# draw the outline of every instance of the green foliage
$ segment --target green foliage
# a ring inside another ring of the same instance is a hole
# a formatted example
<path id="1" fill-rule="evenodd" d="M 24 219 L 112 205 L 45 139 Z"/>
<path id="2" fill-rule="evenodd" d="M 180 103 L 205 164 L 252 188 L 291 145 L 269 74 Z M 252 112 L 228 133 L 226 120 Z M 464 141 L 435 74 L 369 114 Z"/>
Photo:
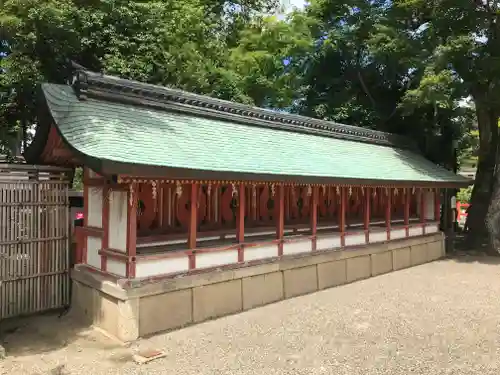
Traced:
<path id="1" fill-rule="evenodd" d="M 76 191 L 83 191 L 83 168 L 79 167 L 75 169 L 73 180 L 72 189 Z"/>
<path id="2" fill-rule="evenodd" d="M 2 57 L 0 81 L 0 137 L 5 148 L 37 121 L 37 86 L 41 81 L 64 82 L 69 77 L 68 58 L 91 69 L 151 83 L 171 86 L 217 97 L 406 135 L 413 138 L 427 155 L 437 163 L 452 165 L 451 140 L 459 140 L 461 161 L 470 159 L 476 146 L 474 137 L 467 134 L 473 119 L 472 110 L 458 106 L 459 100 L 470 92 L 465 70 L 481 69 L 468 74 L 480 83 L 483 75 L 497 71 L 475 55 L 484 52 L 471 35 L 474 29 L 470 13 L 463 25 L 452 18 L 476 11 L 466 0 L 459 1 L 465 8 L 458 10 L 447 0 L 422 1 L 349 0 L 342 2 L 314 0 L 302 11 L 295 11 L 283 18 L 265 15 L 278 6 L 278 0 L 241 0 L 232 2 L 221 0 L 100 0 L 5 0 L 0 13 L 0 27 L 3 31 L 1 47 L 8 57 Z M 476 62 L 469 68 L 464 61 L 470 58 Z M 480 23 L 486 25 L 488 20 L 483 17 Z"/>
<path id="3" fill-rule="evenodd" d="M 95 1 L 73 0 L 5 0 L 0 11 L 1 47 L 0 78 L 0 152 L 7 152 L 16 142 L 18 133 L 25 137 L 29 127 L 36 123 L 38 103 L 37 85 L 44 81 L 63 83 L 69 78 L 69 59 L 91 69 L 156 84 L 166 85 L 231 100 L 249 103 L 254 101 L 248 94 L 241 75 L 247 73 L 243 63 L 235 62 L 235 55 L 232 51 L 241 31 L 252 18 L 261 11 L 275 7 L 275 0 L 245 0 L 237 2 L 206 0 L 152 0 L 148 1 L 132 0 L 109 0 Z"/>
<path id="4" fill-rule="evenodd" d="M 473 186 L 471 186 L 467 188 L 460 189 L 456 196 L 457 200 L 458 201 L 462 203 L 470 203 L 472 194 Z"/>

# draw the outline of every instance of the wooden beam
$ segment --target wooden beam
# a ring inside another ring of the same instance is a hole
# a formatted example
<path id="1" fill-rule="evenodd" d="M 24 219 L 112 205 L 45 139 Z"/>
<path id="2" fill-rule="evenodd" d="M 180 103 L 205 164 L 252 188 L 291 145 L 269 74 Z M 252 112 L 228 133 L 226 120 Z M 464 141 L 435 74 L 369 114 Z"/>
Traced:
<path id="1" fill-rule="evenodd" d="M 410 211 L 411 193 L 411 189 L 409 188 L 405 188 L 407 189 L 404 189 L 405 198 L 404 205 L 404 223 L 405 227 L 406 237 L 409 237 L 409 221 Z"/>
<path id="2" fill-rule="evenodd" d="M 364 208 L 363 212 L 364 216 L 364 221 L 365 239 L 366 243 L 369 243 L 369 233 L 370 213 L 370 206 L 371 192 L 371 188 L 367 187 L 365 188 L 364 203 Z"/>
<path id="3" fill-rule="evenodd" d="M 245 196 L 245 185 L 240 183 L 239 188 L 239 198 L 238 196 L 239 201 L 237 214 L 236 219 L 236 232 L 237 240 L 240 245 L 238 249 L 238 262 L 244 262 L 244 237 L 245 215 L 245 205 L 246 201 Z"/>
<path id="4" fill-rule="evenodd" d="M 391 228 L 391 217 L 392 197 L 392 190 L 391 188 L 387 188 L 386 193 L 386 209 L 385 216 L 386 226 L 387 236 L 387 240 L 390 240 Z"/>
<path id="5" fill-rule="evenodd" d="M 285 210 L 284 203 L 284 185 L 279 184 L 277 194 L 278 195 L 276 199 L 277 203 L 275 206 L 276 214 L 276 238 L 279 242 L 278 243 L 278 256 L 282 256 L 283 254 L 284 225 Z"/>
<path id="6" fill-rule="evenodd" d="M 347 187 L 341 187 L 341 194 L 339 216 L 339 226 L 341 238 L 341 247 L 345 246 L 345 241 L 346 221 L 346 217 L 347 195 Z"/>
<path id="7" fill-rule="evenodd" d="M 134 278 L 136 269 L 136 260 L 137 228 L 137 218 L 138 196 L 138 187 L 136 183 L 132 183 L 128 192 L 127 197 L 127 231 L 126 235 L 127 237 L 127 253 L 128 257 L 127 266 L 127 270 L 126 270 L 128 278 Z"/>
<path id="8" fill-rule="evenodd" d="M 318 211 L 319 191 L 319 187 L 315 186 L 316 187 L 312 187 L 312 195 L 310 215 L 311 224 L 312 246 L 312 251 L 316 251 L 316 247 L 317 239 L 316 241 L 317 231 L 317 223 Z"/>

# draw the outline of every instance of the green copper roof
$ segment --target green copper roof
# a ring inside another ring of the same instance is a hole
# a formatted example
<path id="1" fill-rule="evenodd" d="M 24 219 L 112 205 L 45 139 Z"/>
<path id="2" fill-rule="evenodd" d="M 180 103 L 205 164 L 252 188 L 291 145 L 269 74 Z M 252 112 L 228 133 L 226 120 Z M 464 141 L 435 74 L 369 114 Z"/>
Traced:
<path id="1" fill-rule="evenodd" d="M 466 184 L 471 181 L 439 167 L 413 151 L 381 145 L 284 130 L 177 112 L 171 110 L 128 104 L 91 97 L 81 100 L 76 95 L 73 87 L 64 85 L 44 84 L 42 88 L 52 116 L 60 133 L 69 146 L 85 157 L 100 161 L 214 172 L 234 172 L 246 174 L 275 175 L 277 180 L 285 176 L 293 176 L 298 180 L 306 177 L 394 181 L 447 184 Z"/>

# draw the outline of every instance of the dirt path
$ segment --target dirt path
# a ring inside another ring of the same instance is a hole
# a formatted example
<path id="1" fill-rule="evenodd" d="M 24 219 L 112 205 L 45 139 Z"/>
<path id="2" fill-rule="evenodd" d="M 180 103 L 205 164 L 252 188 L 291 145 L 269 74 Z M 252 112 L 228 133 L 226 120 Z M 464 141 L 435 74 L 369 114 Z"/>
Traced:
<path id="1" fill-rule="evenodd" d="M 69 317 L 44 316 L 22 322 L 5 337 L 4 344 L 9 356 L 0 365 L 0 374 L 173 374 L 177 375 L 198 374 L 333 374 L 338 375 L 407 374 L 500 374 L 500 260 L 482 257 L 440 261 L 301 297 L 139 341 L 128 347 L 123 347 L 94 331 L 75 326 Z M 167 357 L 141 366 L 135 364 L 130 357 L 135 350 L 157 347 L 167 351 Z"/>

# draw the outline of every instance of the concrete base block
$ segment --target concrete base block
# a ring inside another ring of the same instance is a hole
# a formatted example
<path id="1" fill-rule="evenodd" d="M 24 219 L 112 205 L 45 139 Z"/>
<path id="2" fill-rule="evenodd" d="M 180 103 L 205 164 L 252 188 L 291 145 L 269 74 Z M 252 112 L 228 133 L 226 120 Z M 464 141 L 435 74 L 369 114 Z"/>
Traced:
<path id="1" fill-rule="evenodd" d="M 411 265 L 414 266 L 422 264 L 426 262 L 428 257 L 427 254 L 427 244 L 421 244 L 417 245 L 411 246 Z"/>
<path id="2" fill-rule="evenodd" d="M 73 279 L 72 314 L 82 322 L 96 326 L 123 341 L 132 341 L 140 337 L 231 314 L 288 298 L 343 284 L 434 260 L 444 255 L 444 238 L 441 233 L 416 238 L 396 240 L 347 250 L 321 251 L 275 259 L 270 259 L 268 263 L 223 270 L 213 270 L 180 277 L 161 280 L 118 280 L 91 271 L 82 266 L 75 267 L 71 273 Z"/>
<path id="3" fill-rule="evenodd" d="M 114 336 L 119 338 L 118 331 L 118 321 L 119 317 L 118 308 L 118 301 L 115 299 L 100 292 L 97 292 L 98 294 L 97 298 L 96 311 L 97 312 L 96 317 L 94 324 Z"/>
<path id="4" fill-rule="evenodd" d="M 384 253 L 374 254 L 371 255 L 371 275 L 374 276 L 390 272 L 393 270 L 393 259 L 392 252 L 389 251 Z"/>
<path id="5" fill-rule="evenodd" d="M 85 285 L 77 281 L 73 280 L 72 310 L 71 315 L 84 324 L 92 325 L 101 329 L 122 341 L 133 341 L 139 337 L 139 299 L 119 300 L 98 290 Z"/>
<path id="6" fill-rule="evenodd" d="M 394 249 L 392 252 L 393 260 L 393 270 L 397 270 L 407 268 L 411 266 L 411 252 L 410 248 L 402 248 L 398 249 Z"/>
<path id="7" fill-rule="evenodd" d="M 317 277 L 317 270 L 316 265 L 283 271 L 284 288 L 285 294 L 285 298 L 288 298 L 305 294 L 313 292 L 318 290 Z"/>
<path id="8" fill-rule="evenodd" d="M 140 321 L 139 332 L 140 336 L 148 335 L 160 331 L 164 331 L 181 327 L 186 325 L 192 323 L 193 319 L 192 313 L 193 309 L 192 304 L 192 289 L 186 289 L 163 294 L 145 297 L 140 299 L 139 310 Z"/>
<path id="9" fill-rule="evenodd" d="M 245 278 L 242 280 L 243 308 L 245 310 L 260 306 L 284 299 L 283 277 L 281 272 L 273 272 L 273 273 L 261 275 Z"/>
<path id="10" fill-rule="evenodd" d="M 443 257 L 444 256 L 443 251 L 443 247 L 444 249 L 442 242 L 435 242 L 427 244 L 427 261 L 431 261 L 439 259 Z"/>
<path id="11" fill-rule="evenodd" d="M 371 276 L 371 262 L 370 255 L 366 255 L 368 256 L 364 256 L 353 258 L 347 259 L 347 281 L 350 282 L 358 280 L 367 278 Z"/>
<path id="12" fill-rule="evenodd" d="M 346 267 L 346 260 L 340 260 L 338 261 L 318 264 L 318 285 L 319 289 L 323 289 L 332 287 L 344 284 L 347 282 Z"/>
<path id="13" fill-rule="evenodd" d="M 93 325 L 95 318 L 96 310 L 94 306 L 95 305 L 97 290 L 92 288 L 77 281 L 72 281 L 72 297 L 70 314 L 83 324 Z"/>
<path id="14" fill-rule="evenodd" d="M 242 279 L 234 280 L 193 288 L 193 322 L 200 322 L 208 319 L 222 316 L 242 311 Z"/>

